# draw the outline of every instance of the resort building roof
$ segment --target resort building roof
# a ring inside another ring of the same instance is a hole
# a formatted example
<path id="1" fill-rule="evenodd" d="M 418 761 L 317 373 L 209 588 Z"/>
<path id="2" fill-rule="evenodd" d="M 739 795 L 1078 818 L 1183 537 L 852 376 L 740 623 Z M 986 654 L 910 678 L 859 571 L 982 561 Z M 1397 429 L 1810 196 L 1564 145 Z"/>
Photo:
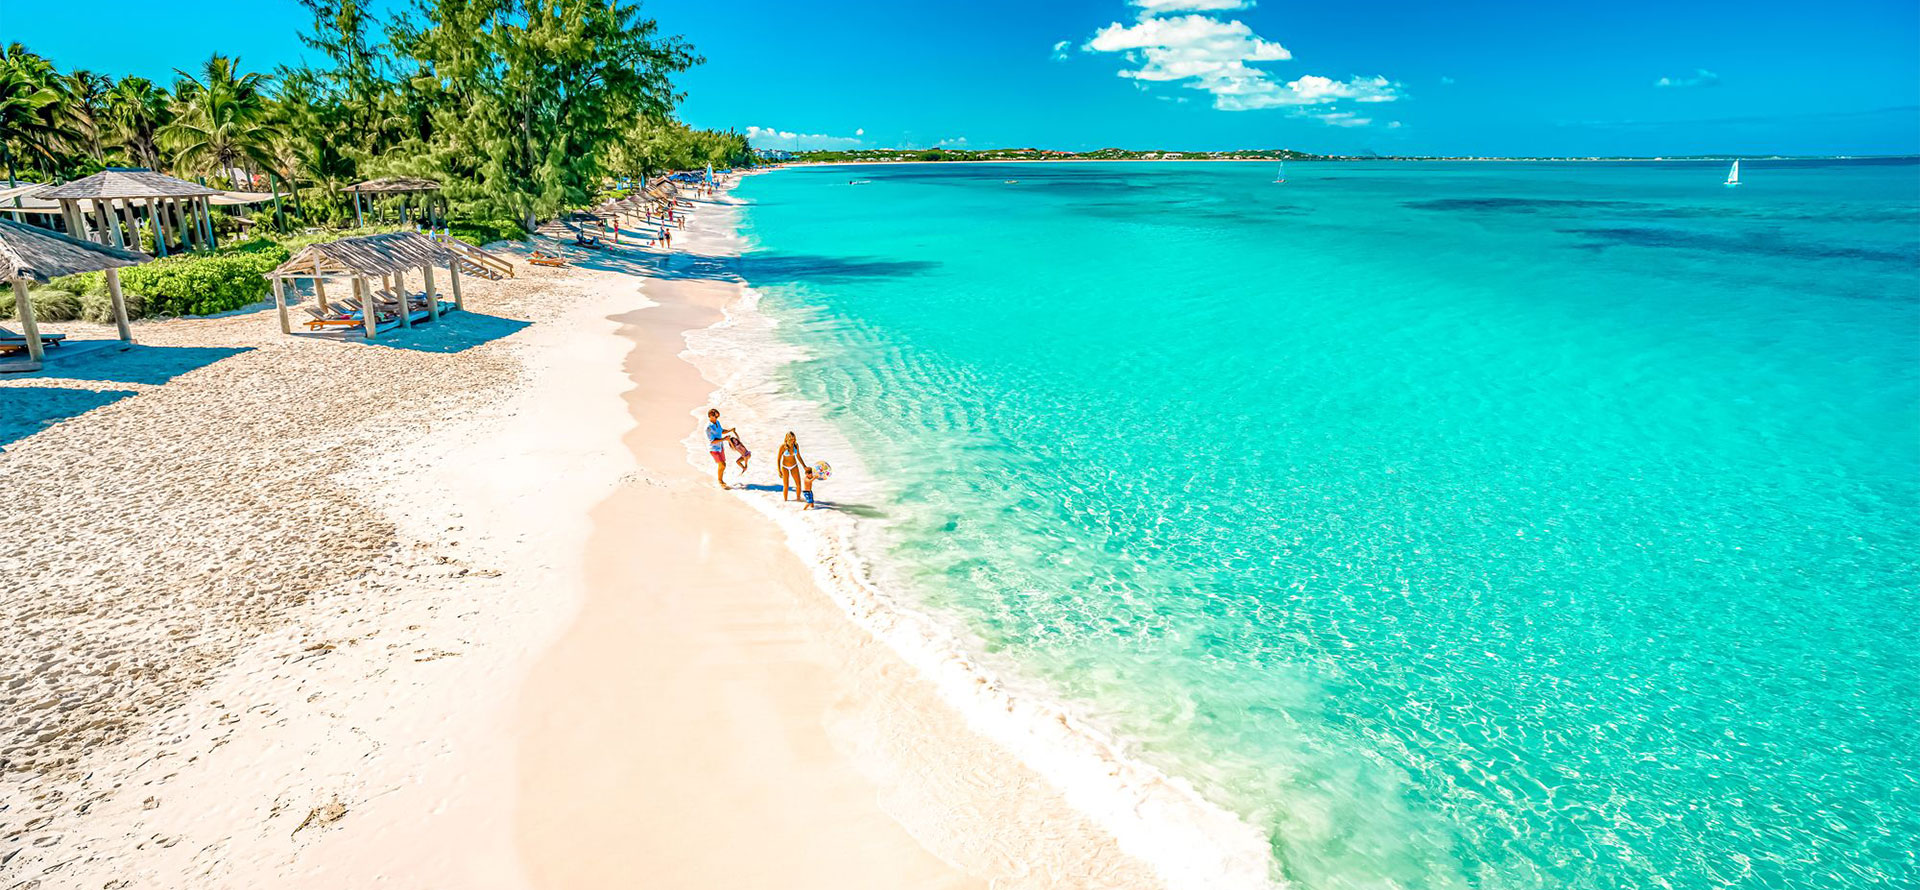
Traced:
<path id="1" fill-rule="evenodd" d="M 37 193 L 50 187 L 43 183 L 22 183 L 9 188 L 0 188 L 0 210 L 16 210 L 24 212 L 56 212 L 60 209 L 57 201 L 42 197 Z"/>
<path id="2" fill-rule="evenodd" d="M 239 206 L 259 204 L 274 200 L 274 195 L 269 192 L 258 192 L 236 191 L 229 190 L 209 197 L 211 203 L 217 206 Z"/>
<path id="3" fill-rule="evenodd" d="M 436 191 L 441 188 L 440 183 L 431 179 L 396 177 L 390 177 L 370 180 L 345 187 L 342 191 L 365 194 L 383 194 Z"/>

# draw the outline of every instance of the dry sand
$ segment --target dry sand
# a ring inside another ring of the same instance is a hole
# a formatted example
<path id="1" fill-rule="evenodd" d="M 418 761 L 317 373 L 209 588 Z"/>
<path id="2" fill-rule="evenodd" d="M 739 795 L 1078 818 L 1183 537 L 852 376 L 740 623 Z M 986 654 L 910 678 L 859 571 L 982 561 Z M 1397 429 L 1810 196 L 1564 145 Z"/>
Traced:
<path id="1" fill-rule="evenodd" d="M 712 386 L 678 354 L 739 292 L 712 208 L 702 208 L 675 245 L 705 260 L 622 247 L 570 271 L 523 266 L 516 281 L 467 283 L 469 314 L 373 345 L 281 337 L 269 313 L 137 324 L 137 350 L 0 383 L 0 606 L 10 619 L 0 627 L 0 887 L 1148 887 L 1157 883 L 1040 779 L 973 734 L 907 665 L 845 618 L 747 499 L 778 494 L 717 491 L 683 445 Z M 38 431 L 40 418 L 76 415 Z"/>

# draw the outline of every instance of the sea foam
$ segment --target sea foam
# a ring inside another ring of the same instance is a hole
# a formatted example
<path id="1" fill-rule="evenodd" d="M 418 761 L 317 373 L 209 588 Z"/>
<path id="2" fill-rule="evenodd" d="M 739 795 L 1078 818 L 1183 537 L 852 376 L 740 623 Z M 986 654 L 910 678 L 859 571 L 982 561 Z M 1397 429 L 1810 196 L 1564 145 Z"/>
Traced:
<path id="1" fill-rule="evenodd" d="M 1111 834 L 1121 849 L 1151 866 L 1173 890 L 1267 890 L 1288 885 L 1273 878 L 1275 863 L 1267 838 L 1253 825 L 1202 797 L 1189 782 L 1128 755 L 1122 742 L 1075 715 L 1072 706 L 1032 679 L 1007 676 L 982 662 L 983 641 L 957 623 L 922 608 L 888 576 L 883 562 L 885 522 L 831 509 L 804 512 L 768 496 L 748 496 L 748 503 L 779 525 L 795 553 L 812 568 L 818 584 L 854 622 L 914 666 L 977 732 L 1009 751 L 1055 786 L 1069 803 Z M 830 458 L 836 473 L 819 491 L 822 501 L 886 503 L 887 487 L 868 469 L 850 440 L 824 418 L 824 410 L 780 386 L 783 366 L 808 358 L 805 348 L 780 336 L 778 320 L 760 309 L 761 295 L 742 281 L 738 298 L 724 308 L 724 318 L 708 328 L 689 332 L 684 357 L 717 387 L 710 404 L 723 410 L 730 425 L 759 432 L 760 442 L 791 429 L 813 461 Z M 737 232 L 738 208 L 714 206 L 716 236 L 732 228 L 734 245 L 744 253 L 749 241 Z M 703 470 L 709 465 L 704 440 L 692 433 L 686 438 L 689 462 Z"/>

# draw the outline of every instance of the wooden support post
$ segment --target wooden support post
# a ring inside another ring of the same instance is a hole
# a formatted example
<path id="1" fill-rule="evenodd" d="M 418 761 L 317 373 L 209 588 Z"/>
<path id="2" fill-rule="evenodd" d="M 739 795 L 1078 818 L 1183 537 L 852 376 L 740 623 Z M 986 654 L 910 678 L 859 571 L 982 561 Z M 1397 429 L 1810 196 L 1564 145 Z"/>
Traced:
<path id="1" fill-rule="evenodd" d="M 316 273 L 315 277 L 312 279 L 314 284 L 317 305 L 321 312 L 325 313 L 329 311 L 325 287 L 325 279 Z"/>
<path id="2" fill-rule="evenodd" d="M 44 350 L 28 293 L 27 280 L 23 277 L 15 277 L 12 281 L 12 287 L 15 297 L 17 313 L 27 345 L 29 361 L 37 365 L 44 360 Z"/>
<path id="3" fill-rule="evenodd" d="M 111 306 L 120 339 L 126 342 L 132 342 L 129 322 L 122 288 L 117 268 L 109 268 L 104 271 L 105 282 L 109 291 Z"/>
<path id="4" fill-rule="evenodd" d="M 94 199 L 93 203 L 96 215 L 100 218 L 99 229 L 99 240 L 103 245 L 115 247 L 123 246 L 118 220 L 102 199 Z"/>
<path id="5" fill-rule="evenodd" d="M 175 211 L 179 218 L 182 230 L 187 233 L 188 249 L 192 251 L 205 249 L 204 234 L 200 226 L 197 211 L 186 199 L 175 199 Z"/>
<path id="6" fill-rule="evenodd" d="M 390 289 L 398 303 L 402 327 L 408 329 L 412 328 L 410 297 L 405 286 L 404 273 L 394 273 L 391 277 L 393 284 Z"/>
<path id="7" fill-rule="evenodd" d="M 166 225 L 174 241 L 178 244 L 183 252 L 192 252 L 192 238 L 184 225 L 179 211 L 178 200 L 173 198 L 165 198 L 160 201 L 161 213 L 166 219 Z"/>
<path id="8" fill-rule="evenodd" d="M 173 225 L 184 251 L 191 252 L 196 249 L 197 237 L 197 224 L 190 224 L 180 198 L 173 198 L 167 202 Z"/>
<path id="9" fill-rule="evenodd" d="M 84 230 L 77 202 L 70 199 L 61 199 L 59 202 L 61 210 L 61 214 L 69 236 L 81 240 L 86 240 L 87 236 Z"/>
<path id="10" fill-rule="evenodd" d="M 291 334 L 291 322 L 284 291 L 284 279 L 274 277 L 272 284 L 276 308 L 283 334 Z"/>
<path id="11" fill-rule="evenodd" d="M 363 228 L 365 225 L 362 210 L 360 193 L 356 189 L 353 193 L 353 203 L 357 228 Z"/>
<path id="12" fill-rule="evenodd" d="M 462 296 L 460 280 L 460 272 L 456 266 L 449 266 L 451 289 L 456 310 L 464 310 L 464 304 Z"/>
<path id="13" fill-rule="evenodd" d="M 170 236 L 169 227 L 165 224 L 164 215 L 161 210 L 161 203 L 154 198 L 149 197 L 147 201 L 149 220 L 153 228 L 156 244 L 157 257 L 166 258 L 169 254 L 168 241 Z"/>
<path id="14" fill-rule="evenodd" d="M 122 200 L 122 210 L 125 216 L 127 241 L 129 248 L 136 251 L 143 250 L 143 243 L 140 232 L 136 210 L 133 200 L 129 198 Z"/>
<path id="15" fill-rule="evenodd" d="M 216 250 L 218 246 L 217 238 L 211 217 L 210 197 L 202 196 L 199 200 L 207 235 L 208 247 Z"/>
<path id="16" fill-rule="evenodd" d="M 377 308 L 371 292 L 371 284 L 365 276 L 354 276 L 354 283 L 355 291 L 360 300 L 366 338 L 370 341 L 377 337 Z"/>
<path id="17" fill-rule="evenodd" d="M 422 271 L 424 279 L 424 289 L 428 304 L 429 317 L 436 322 L 440 319 L 440 315 L 433 273 L 433 267 L 429 264 L 422 267 Z"/>

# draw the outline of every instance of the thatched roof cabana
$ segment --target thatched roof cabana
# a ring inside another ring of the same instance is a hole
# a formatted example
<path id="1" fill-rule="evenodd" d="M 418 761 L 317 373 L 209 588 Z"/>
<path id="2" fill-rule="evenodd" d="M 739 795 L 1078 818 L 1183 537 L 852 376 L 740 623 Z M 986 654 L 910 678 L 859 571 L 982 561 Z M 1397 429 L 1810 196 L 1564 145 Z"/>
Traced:
<path id="1" fill-rule="evenodd" d="M 51 187 L 42 197 L 58 199 L 114 199 L 160 197 L 198 197 L 218 194 L 220 190 L 142 168 L 110 168 L 99 173 L 58 186 Z"/>
<path id="2" fill-rule="evenodd" d="M 473 262 L 451 246 L 415 232 L 400 232 L 340 239 L 307 246 L 265 276 L 273 283 L 276 306 L 283 333 L 293 333 L 285 292 L 287 281 L 312 280 L 317 300 L 308 329 L 363 327 L 366 338 L 374 339 L 382 328 L 412 327 L 416 320 L 439 320 L 442 310 L 434 283 L 433 267 L 444 266 L 450 275 L 454 309 L 464 309 L 460 283 L 460 268 Z M 348 278 L 352 292 L 351 302 L 340 312 L 328 303 L 324 282 L 333 278 Z M 423 273 L 425 300 L 416 300 L 405 292 L 405 275 L 414 269 Z"/>
<path id="3" fill-rule="evenodd" d="M 103 246 L 44 229 L 7 220 L 0 220 L 0 279 L 24 278 L 45 282 L 57 277 L 85 272 L 110 270 L 146 262 L 153 258 L 137 251 Z"/>
<path id="4" fill-rule="evenodd" d="M 88 205 L 93 210 L 95 238 L 104 246 L 137 248 L 140 244 L 138 208 L 145 206 L 148 224 L 157 227 L 155 240 L 160 257 L 168 255 L 168 241 L 176 241 L 186 249 L 216 247 L 208 199 L 221 193 L 216 189 L 142 168 L 110 168 L 94 175 L 35 192 L 35 197 L 57 201 L 69 233 L 84 238 L 89 228 Z"/>
<path id="5" fill-rule="evenodd" d="M 6 370 L 37 370 L 44 359 L 44 344 L 28 294 L 28 280 L 44 282 L 60 276 L 95 271 L 104 271 L 121 342 L 131 343 L 131 335 L 118 274 L 118 268 L 146 262 L 151 258 L 139 252 L 100 245 L 13 221 L 0 219 L 0 276 L 11 283 L 22 331 L 18 337 L 0 335 L 0 347 L 24 348 L 28 358 L 26 362 L 9 365 Z"/>
<path id="6" fill-rule="evenodd" d="M 402 177 L 388 177 L 364 181 L 343 188 L 341 192 L 352 194 L 357 225 L 365 225 L 362 210 L 362 196 L 369 200 L 379 197 L 397 195 L 401 197 L 400 216 L 404 221 L 407 217 L 407 198 L 412 195 L 436 193 L 442 188 L 440 183 L 431 179 Z M 422 210 L 431 202 L 430 198 L 422 202 Z"/>

